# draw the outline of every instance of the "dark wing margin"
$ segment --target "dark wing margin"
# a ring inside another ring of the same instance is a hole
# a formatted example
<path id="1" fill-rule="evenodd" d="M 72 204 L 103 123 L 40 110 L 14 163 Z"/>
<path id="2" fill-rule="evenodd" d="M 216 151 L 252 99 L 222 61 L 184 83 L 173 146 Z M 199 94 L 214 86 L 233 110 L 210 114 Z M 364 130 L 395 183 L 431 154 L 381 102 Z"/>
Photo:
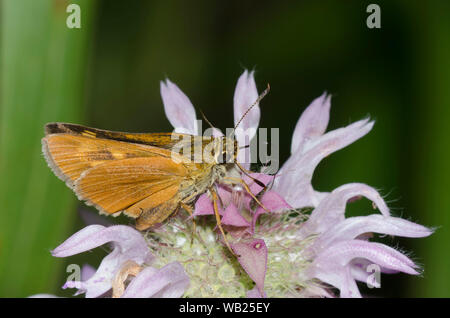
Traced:
<path id="1" fill-rule="evenodd" d="M 173 133 L 140 133 L 120 132 L 98 129 L 75 124 L 53 122 L 55 123 L 49 123 L 45 125 L 45 135 L 54 134 L 62 134 L 81 135 L 96 138 L 107 139 L 125 142 L 148 145 L 166 149 L 170 149 L 182 139 L 193 137 L 198 137 L 192 135 Z"/>
<path id="2" fill-rule="evenodd" d="M 119 132 L 111 131 L 88 127 L 80 125 L 67 123 L 60 123 L 56 122 L 46 124 L 45 129 L 46 135 L 55 134 L 67 134 L 94 138 L 112 140 L 124 142 L 151 146 L 159 148 L 172 150 L 174 149 L 181 149 L 180 153 L 192 159 L 194 158 L 194 150 L 199 148 L 202 149 L 214 140 L 214 137 L 208 136 L 197 136 L 185 134 L 173 133 L 139 133 Z M 186 149 L 189 153 L 183 153 Z"/>

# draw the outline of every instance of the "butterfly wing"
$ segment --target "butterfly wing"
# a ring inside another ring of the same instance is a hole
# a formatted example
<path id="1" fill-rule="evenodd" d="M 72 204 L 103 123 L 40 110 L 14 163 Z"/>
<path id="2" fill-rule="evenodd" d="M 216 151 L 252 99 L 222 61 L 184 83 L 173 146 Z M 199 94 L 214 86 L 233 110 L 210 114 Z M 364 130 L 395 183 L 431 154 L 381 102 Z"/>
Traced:
<path id="1" fill-rule="evenodd" d="M 145 158 L 132 158 L 107 162 L 92 168 L 83 173 L 79 179 L 75 182 L 74 190 L 80 199 L 85 201 L 90 205 L 94 205 L 99 211 L 109 214 L 114 214 L 122 211 L 129 216 L 136 218 L 140 216 L 142 213 L 152 209 L 173 198 L 178 194 L 181 184 L 187 176 L 187 170 L 183 165 L 177 164 L 169 158 L 157 157 L 149 157 Z M 173 211 L 168 211 L 167 216 Z"/>
<path id="2" fill-rule="evenodd" d="M 119 141 L 67 134 L 52 134 L 42 138 L 42 149 L 48 164 L 55 174 L 61 179 L 66 182 L 68 186 L 72 188 L 74 183 L 81 175 L 85 171 L 100 164 L 111 161 L 120 160 L 129 158 L 148 157 L 163 157 L 168 158 L 173 154 L 168 150 L 144 145 L 128 143 Z"/>
<path id="3" fill-rule="evenodd" d="M 185 163 L 184 153 L 177 153 L 172 151 L 173 146 L 171 134 L 139 134 L 112 132 L 72 124 L 52 123 L 46 125 L 45 130 L 47 135 L 42 139 L 43 153 L 49 165 L 56 175 L 66 183 L 77 195 L 82 200 L 88 204 L 94 206 L 102 213 L 118 215 L 121 211 L 132 217 L 137 218 L 137 228 L 143 229 L 162 221 L 178 208 L 181 197 L 180 191 L 181 187 L 189 186 L 192 182 L 189 176 L 198 164 Z M 178 134 L 191 145 L 196 142 L 203 143 L 212 139 L 203 137 Z"/>

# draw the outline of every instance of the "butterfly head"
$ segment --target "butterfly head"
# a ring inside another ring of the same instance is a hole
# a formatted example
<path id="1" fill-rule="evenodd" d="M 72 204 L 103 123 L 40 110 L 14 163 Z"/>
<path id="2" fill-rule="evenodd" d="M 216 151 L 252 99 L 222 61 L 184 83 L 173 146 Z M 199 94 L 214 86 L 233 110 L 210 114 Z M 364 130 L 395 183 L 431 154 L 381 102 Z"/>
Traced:
<path id="1" fill-rule="evenodd" d="M 227 164 L 235 162 L 237 157 L 238 151 L 239 150 L 237 140 L 224 136 L 219 137 L 214 139 L 215 146 L 214 144 L 214 157 L 215 163 L 220 164 Z"/>

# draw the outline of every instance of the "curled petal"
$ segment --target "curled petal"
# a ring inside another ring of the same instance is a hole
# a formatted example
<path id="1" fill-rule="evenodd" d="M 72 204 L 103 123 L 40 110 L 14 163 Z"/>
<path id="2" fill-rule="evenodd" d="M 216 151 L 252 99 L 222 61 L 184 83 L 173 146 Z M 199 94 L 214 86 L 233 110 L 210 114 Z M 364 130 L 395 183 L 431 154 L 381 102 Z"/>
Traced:
<path id="1" fill-rule="evenodd" d="M 114 247 L 113 251 L 104 258 L 94 275 L 85 281 L 69 281 L 64 284 L 63 288 L 78 288 L 77 294 L 85 292 L 87 298 L 100 296 L 111 289 L 111 283 L 114 276 L 124 263 L 131 260 L 140 265 L 153 259 L 145 240 L 139 232 L 132 228 L 127 226 L 121 225 L 106 227 L 99 225 L 89 225 L 72 236 L 52 251 L 52 255 L 56 257 L 65 257 L 80 253 L 89 250 L 107 243 L 112 242 Z"/>
<path id="2" fill-rule="evenodd" d="M 65 257 L 77 254 L 86 251 L 104 244 L 107 242 L 101 238 L 96 234 L 106 228 L 101 225 L 89 225 L 73 235 L 68 239 L 52 251 L 51 252 L 53 256 L 58 257 Z"/>
<path id="3" fill-rule="evenodd" d="M 425 237 L 431 235 L 433 231 L 421 225 L 399 218 L 381 215 L 368 215 L 370 216 L 354 217 L 348 218 L 331 228 L 320 236 L 317 240 L 314 245 L 321 248 L 324 248 L 339 241 L 350 240 L 356 238 L 365 233 L 377 233 L 405 237 Z"/>
<path id="4" fill-rule="evenodd" d="M 177 262 L 173 262 L 165 266 L 158 270 L 152 267 L 148 267 L 142 270 L 130 283 L 121 297 L 124 298 L 176 298 L 181 297 L 189 286 L 189 278 L 182 265 Z"/>
<path id="5" fill-rule="evenodd" d="M 148 248 L 146 243 L 140 232 L 128 226 L 120 225 L 105 227 L 101 225 L 90 225 L 77 232 L 56 248 L 51 252 L 54 257 L 65 257 L 81 253 L 97 247 L 109 242 L 113 242 L 119 246 L 123 250 L 130 250 L 142 252 L 142 254 L 147 254 Z"/>
<path id="6" fill-rule="evenodd" d="M 263 239 L 254 239 L 247 241 L 241 241 L 236 243 L 232 243 L 231 246 L 233 250 L 238 256 L 238 261 L 249 276 L 255 283 L 261 295 L 264 295 L 264 283 L 267 267 L 267 247 Z"/>
<path id="7" fill-rule="evenodd" d="M 272 189 L 282 194 L 288 203 L 295 208 L 311 207 L 315 207 L 326 194 L 314 191 L 311 184 L 312 177 L 315 169 L 322 159 L 334 152 L 352 143 L 366 134 L 372 129 L 373 123 L 366 119 L 354 123 L 346 127 L 337 129 L 327 133 L 321 137 L 305 145 L 303 152 L 298 151 L 290 157 L 280 170 L 275 179 Z"/>
<path id="8" fill-rule="evenodd" d="M 166 82 L 160 82 L 160 90 L 166 115 L 171 124 L 175 128 L 175 132 L 196 135 L 198 134 L 197 120 L 195 110 L 189 98 L 173 83 L 167 79 Z"/>
<path id="9" fill-rule="evenodd" d="M 325 134 L 319 138 L 317 138 L 308 143 L 303 150 L 304 153 L 314 148 L 319 145 L 321 145 L 321 151 L 327 156 L 332 153 L 344 148 L 369 133 L 373 127 L 374 122 L 369 120 L 369 118 L 366 118 L 353 123 L 345 127 L 339 128 L 331 131 Z"/>
<path id="10" fill-rule="evenodd" d="M 356 183 L 351 183 L 339 187 L 322 199 L 319 205 L 313 211 L 309 219 L 300 230 L 301 235 L 308 235 L 314 233 L 323 233 L 331 227 L 345 219 L 345 210 L 347 202 L 353 198 L 363 196 L 374 202 L 382 214 L 389 217 L 389 210 L 386 204 L 377 191 L 371 187 L 364 184 Z"/>
<path id="11" fill-rule="evenodd" d="M 375 264 L 385 268 L 402 272 L 413 275 L 417 275 L 418 273 L 415 269 L 417 266 L 406 256 L 392 248 L 380 243 L 362 241 L 358 240 L 352 240 L 350 241 L 344 241 L 332 245 L 319 254 L 315 259 L 313 263 L 313 266 L 317 272 L 326 271 L 334 272 L 348 266 L 351 261 L 357 258 L 364 258 Z"/>
<path id="12" fill-rule="evenodd" d="M 341 290 L 341 297 L 361 297 L 356 285 L 355 278 L 360 279 L 364 278 L 359 272 L 354 278 L 355 270 L 353 267 L 352 260 L 360 258 L 366 259 L 380 268 L 384 268 L 403 272 L 408 274 L 417 275 L 418 273 L 414 268 L 417 266 L 407 257 L 394 249 L 379 243 L 374 243 L 357 240 L 345 241 L 334 244 L 320 253 L 315 259 L 309 271 L 310 275 L 336 287 Z"/>
<path id="13" fill-rule="evenodd" d="M 234 97 L 234 121 L 235 125 L 242 119 L 242 120 L 235 132 L 237 141 L 240 146 L 248 145 L 253 137 L 255 136 L 257 127 L 258 127 L 260 118 L 260 110 L 259 105 L 255 106 L 242 118 L 252 104 L 257 100 L 258 94 L 254 77 L 253 72 L 249 73 L 246 69 L 238 80 L 235 90 Z M 240 149 L 237 160 L 247 169 L 250 165 L 250 147 Z"/>
<path id="14" fill-rule="evenodd" d="M 330 108 L 331 104 L 330 101 L 331 97 L 324 92 L 320 97 L 316 98 L 305 110 L 302 114 L 296 125 L 293 135 L 291 146 L 291 152 L 292 154 L 298 151 L 302 152 L 303 145 L 307 142 L 321 136 L 325 133 L 329 120 Z"/>

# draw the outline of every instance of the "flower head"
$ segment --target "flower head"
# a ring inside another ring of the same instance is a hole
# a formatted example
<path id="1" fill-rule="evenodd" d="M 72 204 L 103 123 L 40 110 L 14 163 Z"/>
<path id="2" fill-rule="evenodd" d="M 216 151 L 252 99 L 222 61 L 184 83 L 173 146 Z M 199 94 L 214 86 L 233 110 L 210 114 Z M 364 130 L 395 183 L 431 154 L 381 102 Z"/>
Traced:
<path id="1" fill-rule="evenodd" d="M 324 93 L 308 106 L 298 121 L 292 138 L 291 155 L 275 176 L 257 172 L 250 174 L 242 173 L 241 177 L 249 186 L 252 196 L 241 188 L 218 185 L 220 200 L 219 213 L 234 255 L 224 247 L 223 240 L 217 234 L 212 202 L 207 193 L 202 195 L 196 201 L 194 215 L 197 225 L 195 232 L 191 220 L 180 214 L 166 221 L 164 225 L 143 234 L 127 226 L 112 226 L 90 225 L 75 234 L 51 253 L 57 257 L 65 257 L 85 251 L 107 243 L 112 243 L 112 252 L 105 257 L 97 270 L 91 277 L 80 282 L 67 282 L 64 287 L 77 288 L 79 293 L 85 292 L 87 297 L 97 297 L 112 292 L 112 296 L 133 297 L 290 297 L 361 297 L 356 281 L 377 284 L 371 275 L 374 270 L 387 273 L 401 272 L 413 275 L 419 274 L 419 268 L 411 259 L 396 249 L 371 240 L 373 233 L 407 237 L 425 237 L 432 233 L 431 229 L 391 215 L 388 207 L 378 192 L 368 185 L 357 183 L 343 185 L 328 193 L 316 191 L 311 184 L 314 171 L 320 161 L 332 153 L 347 146 L 367 134 L 374 126 L 368 118 L 326 133 L 332 97 Z M 161 83 L 161 92 L 166 115 L 178 133 L 199 134 L 195 110 L 189 99 L 175 84 L 167 80 Z M 234 96 L 235 125 L 258 96 L 252 72 L 245 71 L 238 80 Z M 260 110 L 258 104 L 241 120 L 242 130 L 235 131 L 239 145 L 247 145 L 254 136 L 260 120 Z M 345 217 L 347 203 L 363 197 L 369 199 L 380 213 L 357 217 Z M 237 159 L 247 170 L 250 165 L 250 152 L 247 147 L 239 150 Z M 216 128 L 212 134 L 220 136 L 221 132 Z M 254 204 L 256 195 L 261 204 Z"/>

